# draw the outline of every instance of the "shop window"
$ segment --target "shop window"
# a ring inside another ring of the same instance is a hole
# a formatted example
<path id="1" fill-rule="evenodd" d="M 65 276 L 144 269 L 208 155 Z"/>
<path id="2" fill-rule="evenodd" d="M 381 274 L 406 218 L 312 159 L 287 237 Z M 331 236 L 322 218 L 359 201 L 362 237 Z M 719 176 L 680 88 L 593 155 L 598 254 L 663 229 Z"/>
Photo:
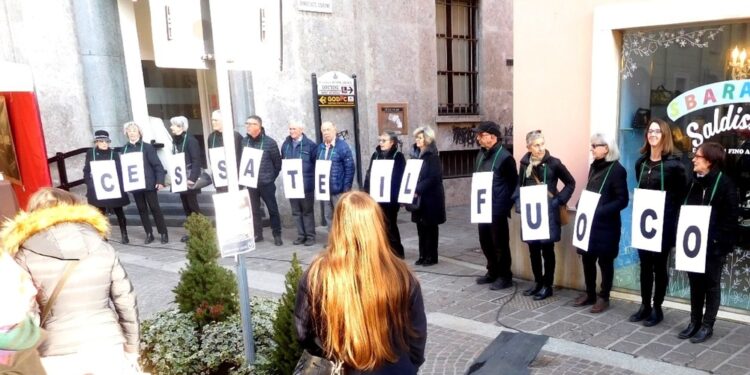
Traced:
<path id="1" fill-rule="evenodd" d="M 477 0 L 437 0 L 436 7 L 438 99 L 438 115 L 478 114 L 477 87 L 477 68 L 476 64 L 477 48 L 476 26 L 477 14 Z"/>

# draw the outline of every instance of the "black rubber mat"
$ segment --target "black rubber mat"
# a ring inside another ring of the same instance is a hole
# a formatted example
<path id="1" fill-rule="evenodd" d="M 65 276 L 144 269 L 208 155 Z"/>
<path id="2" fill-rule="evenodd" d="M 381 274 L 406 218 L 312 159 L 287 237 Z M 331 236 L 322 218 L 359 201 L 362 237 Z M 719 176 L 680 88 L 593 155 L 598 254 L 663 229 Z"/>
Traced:
<path id="1" fill-rule="evenodd" d="M 530 374 L 529 365 L 536 357 L 538 353 L 548 340 L 547 336 L 522 333 L 501 332 L 493 341 L 482 353 L 467 370 L 466 375 L 526 375 Z"/>

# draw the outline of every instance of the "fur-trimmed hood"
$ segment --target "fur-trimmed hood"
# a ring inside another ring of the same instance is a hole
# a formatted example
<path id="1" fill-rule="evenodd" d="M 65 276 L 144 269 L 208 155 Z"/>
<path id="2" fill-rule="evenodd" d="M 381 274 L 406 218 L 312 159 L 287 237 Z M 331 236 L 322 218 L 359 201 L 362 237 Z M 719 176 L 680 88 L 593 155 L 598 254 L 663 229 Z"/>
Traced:
<path id="1" fill-rule="evenodd" d="M 14 218 L 4 223 L 0 234 L 3 244 L 2 251 L 14 256 L 21 247 L 39 254 L 65 259 L 79 259 L 97 244 L 103 242 L 109 234 L 110 226 L 107 220 L 95 207 L 88 205 L 69 205 L 65 204 L 54 207 L 41 209 L 31 212 L 21 212 Z"/>

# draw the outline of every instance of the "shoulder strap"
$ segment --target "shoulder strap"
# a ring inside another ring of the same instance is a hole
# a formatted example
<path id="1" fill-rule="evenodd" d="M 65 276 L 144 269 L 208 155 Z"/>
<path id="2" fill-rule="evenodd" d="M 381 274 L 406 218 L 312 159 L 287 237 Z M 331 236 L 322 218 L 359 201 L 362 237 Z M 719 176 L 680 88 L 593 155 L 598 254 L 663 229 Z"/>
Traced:
<path id="1" fill-rule="evenodd" d="M 76 260 L 68 263 L 63 271 L 62 275 L 58 281 L 51 295 L 43 309 L 40 318 L 40 326 L 43 327 L 56 300 L 58 296 L 65 284 L 68 278 L 72 272 L 76 267 L 81 260 Z"/>

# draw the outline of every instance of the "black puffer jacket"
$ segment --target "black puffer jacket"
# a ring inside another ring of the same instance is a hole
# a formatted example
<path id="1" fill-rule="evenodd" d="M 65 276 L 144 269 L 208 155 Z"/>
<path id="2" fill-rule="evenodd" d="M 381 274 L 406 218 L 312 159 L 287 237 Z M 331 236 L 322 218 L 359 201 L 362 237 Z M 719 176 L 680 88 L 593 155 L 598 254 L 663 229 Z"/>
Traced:
<path id="1" fill-rule="evenodd" d="M 166 172 L 157 155 L 155 148 L 149 143 L 144 143 L 141 139 L 134 144 L 132 143 L 127 143 L 123 148 L 122 154 L 137 152 L 142 152 L 144 161 L 145 189 L 133 191 L 130 193 L 144 191 L 156 191 L 156 184 L 164 185 L 164 183 Z M 124 175 L 128 171 L 123 171 Z"/>
<path id="2" fill-rule="evenodd" d="M 627 207 L 629 200 L 625 168 L 617 161 L 608 161 L 604 159 L 595 160 L 591 165 L 586 190 L 601 194 L 593 219 L 589 241 L 588 254 L 615 258 L 619 252 L 619 243 L 622 229 L 620 211 Z M 586 253 L 579 249 L 580 254 Z"/>
<path id="3" fill-rule="evenodd" d="M 635 175 L 637 183 L 636 187 L 643 189 L 666 191 L 666 196 L 663 233 L 662 236 L 662 251 L 669 251 L 675 244 L 675 239 L 679 210 L 685 198 L 687 183 L 685 169 L 679 158 L 670 154 L 662 156 L 662 160 L 658 162 L 651 162 L 649 158 L 649 154 L 644 154 L 635 162 Z M 662 187 L 662 170 L 664 174 Z"/>
<path id="4" fill-rule="evenodd" d="M 722 173 L 719 181 L 719 170 L 713 170 L 703 177 L 694 176 L 694 179 L 690 186 L 686 201 L 687 205 L 708 205 L 712 207 L 710 219 L 707 250 L 707 256 L 714 257 L 722 257 L 732 252 L 737 240 L 738 225 L 737 220 L 739 213 L 737 188 L 727 175 Z M 716 192 L 712 192 L 716 185 Z"/>
<path id="5" fill-rule="evenodd" d="M 266 185 L 274 183 L 281 170 L 281 156 L 277 142 L 272 138 L 265 134 L 265 128 L 261 128 L 261 132 L 258 137 L 254 138 L 248 134 L 242 141 L 242 146 L 263 150 L 263 155 L 258 172 L 258 186 Z"/>
<path id="6" fill-rule="evenodd" d="M 364 183 L 363 189 L 366 193 L 370 191 L 370 174 L 372 166 L 374 160 L 394 160 L 394 164 L 392 172 L 391 187 L 391 198 L 390 203 L 380 203 L 381 206 L 399 207 L 398 199 L 399 191 L 406 164 L 405 158 L 402 152 L 398 151 L 398 147 L 394 145 L 390 150 L 382 151 L 379 145 L 376 149 L 371 158 Z"/>
<path id="7" fill-rule="evenodd" d="M 510 216 L 510 210 L 514 203 L 512 197 L 518 182 L 518 176 L 515 161 L 511 154 L 498 142 L 492 148 L 488 149 L 482 148 L 479 152 L 475 164 L 475 172 L 493 172 L 492 201 L 492 212 L 493 216 Z"/>
<path id="8" fill-rule="evenodd" d="M 199 142 L 195 137 L 184 132 L 181 134 L 173 137 L 173 145 L 172 152 L 173 154 L 184 153 L 186 168 L 189 173 L 187 177 L 188 181 L 196 182 L 201 174 L 201 152 Z M 189 190 L 179 193 L 182 194 L 192 194 L 199 193 L 201 189 L 187 189 Z"/>
<path id="9" fill-rule="evenodd" d="M 446 222 L 445 196 L 442 173 L 442 167 L 437 148 L 433 142 L 421 154 L 418 148 L 414 145 L 412 155 L 417 155 L 423 162 L 415 190 L 415 194 L 421 198 L 420 208 L 412 213 L 412 222 L 430 225 L 437 225 Z"/>
<path id="10" fill-rule="evenodd" d="M 84 180 L 87 188 L 86 195 L 89 204 L 96 207 L 109 208 L 123 207 L 130 203 L 128 194 L 123 191 L 122 177 L 122 173 L 120 161 L 120 154 L 113 149 L 103 150 L 95 147 L 85 153 L 85 165 L 83 170 Z M 93 161 L 101 161 L 104 160 L 114 160 L 118 176 L 121 193 L 121 198 L 99 200 L 96 196 L 94 182 L 91 173 L 91 168 L 90 163 Z"/>
<path id="11" fill-rule="evenodd" d="M 559 241 L 561 236 L 560 215 L 559 206 L 567 204 L 575 189 L 575 181 L 573 177 L 565 166 L 560 160 L 550 155 L 549 151 L 545 151 L 545 155 L 539 165 L 532 168 L 532 176 L 527 178 L 525 174 L 530 163 L 531 153 L 529 152 L 524 155 L 520 161 L 519 176 L 519 184 L 514 195 L 514 199 L 519 205 L 520 195 L 520 187 L 537 185 L 537 179 L 542 183 L 546 184 L 548 191 L 553 195 L 549 199 L 548 210 L 549 214 L 550 240 L 525 241 L 529 243 L 546 243 Z M 563 189 L 559 192 L 557 191 L 558 181 L 562 181 L 564 185 Z"/>

